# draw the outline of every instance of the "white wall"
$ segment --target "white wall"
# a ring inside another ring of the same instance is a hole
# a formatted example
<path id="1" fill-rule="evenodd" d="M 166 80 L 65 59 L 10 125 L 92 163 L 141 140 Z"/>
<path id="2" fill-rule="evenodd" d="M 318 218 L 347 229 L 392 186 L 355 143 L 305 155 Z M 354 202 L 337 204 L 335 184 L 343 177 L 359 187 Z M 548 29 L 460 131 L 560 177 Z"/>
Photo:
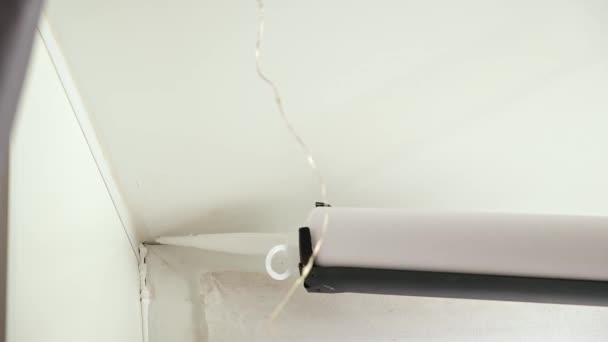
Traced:
<path id="1" fill-rule="evenodd" d="M 607 214 L 608 162 L 606 156 L 608 117 L 608 78 L 607 1 L 598 0 L 545 0 L 327 1 L 267 0 L 266 35 L 261 58 L 264 67 L 281 88 L 289 116 L 311 146 L 328 183 L 330 202 L 335 206 L 387 207 L 460 210 L 498 210 L 584 214 Z M 319 191 L 302 155 L 283 127 L 269 91 L 255 74 L 254 53 L 257 14 L 254 1 L 180 0 L 170 2 L 158 0 L 52 0 L 47 13 L 88 108 L 91 118 L 141 235 L 145 238 L 166 234 L 242 231 L 295 231 L 304 221 Z M 504 340 L 535 341 L 563 335 L 562 340 L 605 341 L 605 311 L 573 307 L 507 305 L 501 302 L 411 301 L 411 317 L 404 317 L 405 328 L 428 333 L 410 339 L 451 340 L 489 340 L 498 335 Z M 156 294 L 151 306 L 153 340 L 185 341 L 185 320 L 193 309 L 192 325 L 204 324 L 188 300 L 200 293 L 191 283 L 172 281 L 177 268 L 158 257 L 151 267 L 152 289 Z M 186 260 L 201 264 L 209 260 L 195 256 Z M 188 270 L 184 278 L 189 281 L 199 275 Z M 267 302 L 278 301 L 282 293 L 278 293 Z M 178 334 L 168 340 L 170 330 Z"/>
<path id="2" fill-rule="evenodd" d="M 37 36 L 20 111 L 15 126 L 11 149 L 9 223 L 8 342 L 54 341 L 103 342 L 135 342 L 141 340 L 141 325 L 137 260 L 116 213 L 45 47 Z"/>
<path id="3" fill-rule="evenodd" d="M 601 0 L 461 0 L 457 1 L 267 0 L 262 66 L 281 89 L 288 115 L 311 147 L 328 184 L 329 199 L 334 206 L 385 207 L 449 210 L 497 210 L 583 214 L 608 214 L 605 197 L 608 190 L 607 134 L 608 42 L 608 2 Z M 146 240 L 157 235 L 246 231 L 294 231 L 304 222 L 315 200 L 319 200 L 319 190 L 305 160 L 283 126 L 268 89 L 255 74 L 254 52 L 257 24 L 256 0 L 175 0 L 132 0 L 127 7 L 122 0 L 56 0 L 49 2 L 48 15 L 81 92 L 91 112 L 91 119 L 141 236 Z"/>

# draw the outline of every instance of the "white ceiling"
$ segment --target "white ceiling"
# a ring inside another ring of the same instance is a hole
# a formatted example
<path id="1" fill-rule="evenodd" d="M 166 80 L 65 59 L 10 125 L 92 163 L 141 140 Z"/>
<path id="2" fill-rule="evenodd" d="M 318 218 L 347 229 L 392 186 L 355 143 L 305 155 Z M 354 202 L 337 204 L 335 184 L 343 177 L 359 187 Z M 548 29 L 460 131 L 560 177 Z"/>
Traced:
<path id="1" fill-rule="evenodd" d="M 267 0 L 266 40 L 263 49 L 263 66 L 282 89 L 288 114 L 314 152 L 328 183 L 331 204 L 346 206 L 471 209 L 608 214 L 608 38 L 608 5 L 604 0 L 462 1 L 321 1 Z M 255 0 L 242 1 L 80 0 L 52 0 L 46 12 L 78 86 L 122 194 L 144 239 L 163 234 L 232 231 L 283 231 L 299 227 L 318 196 L 318 188 L 303 156 L 281 123 L 268 88 L 256 77 L 254 59 L 257 12 Z"/>

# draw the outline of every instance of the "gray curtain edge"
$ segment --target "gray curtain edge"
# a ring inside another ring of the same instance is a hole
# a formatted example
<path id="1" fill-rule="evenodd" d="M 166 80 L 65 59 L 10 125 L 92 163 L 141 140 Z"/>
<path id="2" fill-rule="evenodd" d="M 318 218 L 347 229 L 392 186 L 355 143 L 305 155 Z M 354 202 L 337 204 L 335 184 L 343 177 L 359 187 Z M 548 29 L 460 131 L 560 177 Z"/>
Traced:
<path id="1" fill-rule="evenodd" d="M 8 190 L 10 133 L 19 101 L 24 78 L 29 62 L 32 44 L 41 9 L 42 0 L 0 0 L 0 342 L 6 341 L 6 299 L 8 243 Z"/>

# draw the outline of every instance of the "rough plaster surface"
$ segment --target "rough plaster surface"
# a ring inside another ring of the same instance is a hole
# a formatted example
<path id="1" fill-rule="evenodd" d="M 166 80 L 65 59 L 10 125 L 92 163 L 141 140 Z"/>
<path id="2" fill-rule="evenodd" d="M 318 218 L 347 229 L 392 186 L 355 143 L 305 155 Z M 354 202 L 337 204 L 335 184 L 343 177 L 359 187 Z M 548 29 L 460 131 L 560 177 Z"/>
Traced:
<path id="1" fill-rule="evenodd" d="M 151 342 L 177 340 L 188 342 L 201 341 L 404 341 L 462 342 L 475 341 L 509 342 L 516 341 L 568 341 L 599 342 L 608 340 L 608 308 L 519 303 L 348 294 L 334 295 L 312 295 L 299 290 L 271 329 L 267 329 L 265 322 L 273 308 L 287 290 L 290 282 L 276 282 L 263 273 L 256 272 L 257 260 L 250 260 L 249 266 L 240 268 L 238 257 L 163 246 L 152 246 L 149 261 L 151 280 L 154 296 L 151 308 L 152 322 Z"/>

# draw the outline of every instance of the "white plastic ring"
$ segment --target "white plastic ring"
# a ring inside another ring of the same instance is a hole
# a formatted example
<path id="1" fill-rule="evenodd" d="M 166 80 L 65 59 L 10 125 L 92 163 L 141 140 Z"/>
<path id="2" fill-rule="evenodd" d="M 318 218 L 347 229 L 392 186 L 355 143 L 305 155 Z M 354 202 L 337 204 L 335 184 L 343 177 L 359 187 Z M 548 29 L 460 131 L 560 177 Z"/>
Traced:
<path id="1" fill-rule="evenodd" d="M 266 257 L 265 262 L 266 271 L 273 279 L 278 280 L 283 280 L 288 279 L 292 272 L 288 269 L 282 273 L 278 273 L 273 270 L 272 265 L 272 261 L 275 255 L 281 252 L 287 256 L 287 252 L 288 246 L 286 245 L 276 245 L 269 251 Z"/>

